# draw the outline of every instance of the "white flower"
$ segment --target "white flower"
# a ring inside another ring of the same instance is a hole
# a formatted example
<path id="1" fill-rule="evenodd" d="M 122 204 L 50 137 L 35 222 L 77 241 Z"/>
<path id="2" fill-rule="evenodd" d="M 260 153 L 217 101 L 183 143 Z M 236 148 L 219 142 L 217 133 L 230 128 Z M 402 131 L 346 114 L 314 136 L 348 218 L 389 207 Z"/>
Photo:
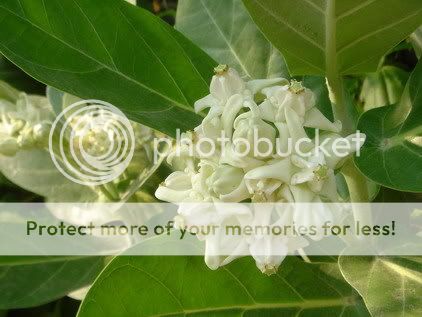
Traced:
<path id="1" fill-rule="evenodd" d="M 320 140 L 326 142 L 319 146 L 315 140 L 308 137 L 305 126 L 337 133 L 342 128 L 339 122 L 331 122 L 317 109 L 314 93 L 295 80 L 289 83 L 282 79 L 244 81 L 235 70 L 221 64 L 216 69 L 210 85 L 210 94 L 195 103 L 196 112 L 209 108 L 208 114 L 194 131 L 185 133 L 190 144 L 177 144 L 173 151 L 168 157 L 168 162 L 181 170 L 172 173 L 156 191 L 156 196 L 162 200 L 179 204 L 176 220 L 179 227 L 194 225 L 219 225 L 220 231 L 210 236 L 198 235 L 199 239 L 205 241 L 205 262 L 210 268 L 215 269 L 242 255 L 249 254 L 255 259 L 257 267 L 266 274 L 274 274 L 285 256 L 307 245 L 307 240 L 299 236 L 273 236 L 255 234 L 247 236 L 227 236 L 224 231 L 225 226 L 239 224 L 243 226 L 285 224 L 293 226 L 320 224 L 332 219 L 332 213 L 319 210 L 312 215 L 303 210 L 278 211 L 275 215 L 261 203 L 314 203 L 338 201 L 335 171 L 346 157 L 358 150 L 365 139 L 354 135 L 343 138 L 336 134 L 325 134 Z M 207 147 L 193 150 L 191 145 L 197 145 L 206 138 L 216 140 L 224 136 L 227 143 L 217 145 L 214 152 L 208 157 L 198 152 L 209 152 Z M 237 209 L 246 206 L 238 203 L 236 208 L 230 204 L 244 201 L 261 204 L 255 214 Z M 217 208 L 210 203 L 220 204 L 224 202 L 223 207 Z M 259 93 L 263 93 L 267 98 L 259 104 L 262 97 Z M 320 231 L 312 239 L 322 238 Z"/>
<path id="2" fill-rule="evenodd" d="M 328 155 L 324 155 L 328 166 L 333 169 L 337 169 L 341 167 L 343 162 L 351 155 L 356 152 L 361 148 L 364 143 L 366 139 L 366 135 L 362 133 L 358 132 L 342 138 L 339 134 L 328 134 L 322 137 L 321 138 L 321 148 L 326 151 Z"/>
<path id="3" fill-rule="evenodd" d="M 224 164 L 216 167 L 216 168 L 210 177 L 206 181 L 207 186 L 211 190 L 214 195 L 223 201 L 234 202 L 239 202 L 247 198 L 248 198 L 248 192 L 245 185 L 244 180 L 244 173 L 243 169 Z"/>
<path id="4" fill-rule="evenodd" d="M 270 157 L 273 153 L 276 136 L 276 130 L 269 124 L 264 121 L 260 118 L 248 112 L 237 117 L 234 123 L 234 131 L 232 141 L 236 152 L 243 156 L 252 156 L 259 159 Z M 258 140 L 263 140 L 259 142 Z"/>
<path id="5" fill-rule="evenodd" d="M 291 184 L 296 185 L 304 183 L 308 183 L 309 186 L 312 191 L 317 192 L 321 191 L 325 181 L 330 177 L 334 177 L 333 171 L 329 169 L 325 162 L 324 156 L 320 152 L 316 155 L 312 155 L 308 160 L 306 160 L 296 155 L 292 156 L 291 160 L 293 164 L 301 169 L 301 171 L 294 174 L 291 179 Z"/>
<path id="6" fill-rule="evenodd" d="M 6 155 L 13 156 L 21 149 L 29 149 L 35 147 L 42 147 L 46 146 L 51 125 L 52 113 L 51 107 L 46 98 L 37 96 L 29 96 L 22 93 L 17 96 L 16 103 L 14 104 L 6 100 L 0 100 L 0 140 L 1 148 L 0 152 Z"/>
<path id="7" fill-rule="evenodd" d="M 341 122 L 337 121 L 334 123 L 330 122 L 315 106 L 315 97 L 311 90 L 303 87 L 301 83 L 294 80 L 288 85 L 271 87 L 263 89 L 263 93 L 268 97 L 260 106 L 263 119 L 274 122 L 285 122 L 287 119 L 285 115 L 285 108 L 288 107 L 295 111 L 300 119 L 301 125 L 307 127 L 336 132 L 341 131 Z"/>
<path id="8" fill-rule="evenodd" d="M 227 65 L 219 65 L 214 69 L 215 73 L 211 81 L 210 90 L 210 94 L 196 102 L 194 106 L 196 112 L 199 112 L 207 108 L 211 108 L 210 112 L 215 113 L 222 113 L 223 109 L 230 98 L 235 95 L 241 95 L 247 98 L 251 98 L 252 95 L 268 86 L 285 81 L 283 78 L 279 78 L 260 80 L 254 80 L 246 83 L 239 75 L 237 71 Z"/>
<path id="9" fill-rule="evenodd" d="M 155 193 L 156 197 L 161 200 L 175 203 L 179 203 L 187 200 L 190 196 L 192 189 L 192 176 L 188 172 L 176 171 L 169 175 L 164 182 L 164 183 L 159 186 Z"/>

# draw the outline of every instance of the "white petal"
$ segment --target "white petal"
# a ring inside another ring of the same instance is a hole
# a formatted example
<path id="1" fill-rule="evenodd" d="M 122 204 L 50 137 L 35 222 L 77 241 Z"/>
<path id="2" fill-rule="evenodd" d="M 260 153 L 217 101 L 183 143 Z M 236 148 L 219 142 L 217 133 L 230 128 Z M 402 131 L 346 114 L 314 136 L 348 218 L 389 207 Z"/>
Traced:
<path id="1" fill-rule="evenodd" d="M 247 188 L 244 179 L 239 186 L 239 187 L 230 193 L 225 195 L 220 195 L 220 199 L 224 202 L 240 202 L 246 199 L 250 198 L 250 195 Z"/>
<path id="2" fill-rule="evenodd" d="M 221 102 L 225 103 L 231 95 L 238 94 L 242 94 L 245 89 L 245 83 L 240 77 L 236 70 L 230 67 L 229 70 L 222 74 L 218 74 L 213 76 L 210 87 L 210 92 L 213 97 Z"/>
<path id="3" fill-rule="evenodd" d="M 283 78 L 274 78 L 270 79 L 264 79 L 252 80 L 246 83 L 246 85 L 247 89 L 251 90 L 253 94 L 255 94 L 260 91 L 266 88 L 277 84 L 284 85 L 288 84 L 288 80 Z"/>
<path id="4" fill-rule="evenodd" d="M 321 190 L 325 182 L 325 180 L 319 180 L 315 178 L 311 180 L 308 185 L 311 190 L 316 193 L 319 193 Z"/>
<path id="5" fill-rule="evenodd" d="M 321 145 L 326 138 L 330 140 L 322 146 L 328 154 L 325 157 L 327 164 L 330 168 L 335 169 L 339 168 L 344 161 L 351 155 L 359 149 L 363 144 L 366 137 L 364 133 L 350 135 L 345 138 L 335 134 L 328 134 L 321 138 Z M 341 142 L 342 149 L 339 148 L 340 143 Z M 347 144 L 349 147 L 342 147 Z M 343 141 L 336 141 L 341 140 Z"/>
<path id="6" fill-rule="evenodd" d="M 257 267 L 265 274 L 271 275 L 275 273 L 287 254 L 288 250 L 285 239 L 278 237 L 279 238 L 274 238 L 267 236 L 256 239 L 250 246 L 250 252 L 256 262 Z"/>
<path id="7" fill-rule="evenodd" d="M 312 168 L 313 165 L 311 164 L 306 160 L 299 156 L 294 154 L 294 155 L 291 156 L 291 161 L 295 166 L 300 168 L 303 169 L 308 169 Z"/>
<path id="8" fill-rule="evenodd" d="M 191 177 L 187 173 L 179 171 L 175 171 L 166 178 L 165 182 L 165 186 L 171 188 L 175 190 L 188 190 L 192 188 Z"/>
<path id="9" fill-rule="evenodd" d="M 289 185 L 290 189 L 293 195 L 295 202 L 299 203 L 312 202 L 315 197 L 315 193 L 314 193 L 310 190 L 309 190 L 308 186 L 304 185 Z"/>
<path id="10" fill-rule="evenodd" d="M 337 133 L 341 131 L 342 127 L 342 125 L 340 121 L 336 121 L 333 123 L 326 118 L 318 109 L 314 107 L 309 110 L 305 113 L 304 122 L 304 126 L 328 131 L 335 132 Z"/>
<path id="11" fill-rule="evenodd" d="M 300 143 L 300 151 L 304 152 L 304 153 L 312 149 L 313 145 L 306 133 L 302 125 L 302 121 L 298 114 L 289 107 L 285 107 L 285 112 L 286 120 L 293 146 L 296 147 L 297 142 L 300 140 L 305 140 Z"/>
<path id="12" fill-rule="evenodd" d="M 276 156 L 285 157 L 291 153 L 291 149 L 288 148 L 293 146 L 292 142 L 289 146 L 289 138 L 290 136 L 287 124 L 282 122 L 276 122 L 274 123 L 279 132 L 278 137 L 276 140 Z"/>
<path id="13" fill-rule="evenodd" d="M 216 99 L 211 95 L 208 95 L 203 98 L 195 102 L 194 105 L 195 112 L 198 113 L 207 108 L 212 107 L 217 107 L 219 104 L 218 100 Z"/>
<path id="14" fill-rule="evenodd" d="M 261 115 L 261 118 L 268 121 L 273 122 L 275 121 L 275 115 L 274 106 L 267 98 L 266 100 L 262 102 L 259 106 L 260 111 Z"/>
<path id="15" fill-rule="evenodd" d="M 245 179 L 276 179 L 281 181 L 285 183 L 289 183 L 290 181 L 292 170 L 292 166 L 289 158 L 279 160 L 277 163 L 261 166 L 249 171 L 245 175 Z"/>
<path id="16" fill-rule="evenodd" d="M 331 169 L 327 180 L 324 183 L 324 185 L 321 190 L 319 194 L 322 196 L 327 197 L 330 201 L 335 202 L 337 202 L 339 196 L 337 192 L 337 188 L 336 179 L 333 171 Z"/>
<path id="17" fill-rule="evenodd" d="M 293 175 L 289 184 L 296 185 L 312 181 L 313 180 L 315 176 L 312 170 L 308 169 L 297 173 Z"/>
<path id="18" fill-rule="evenodd" d="M 236 94 L 236 95 L 231 96 L 227 102 L 226 106 L 224 108 L 222 115 L 222 121 L 225 134 L 224 136 L 229 138 L 232 136 L 233 128 L 233 124 L 236 117 L 236 116 L 243 107 L 243 99 L 241 95 L 240 94 Z"/>
<path id="19" fill-rule="evenodd" d="M 179 203 L 184 201 L 190 197 L 190 194 L 191 190 L 180 191 L 171 189 L 163 186 L 159 186 L 156 191 L 155 194 L 156 197 L 161 200 L 173 203 Z"/>

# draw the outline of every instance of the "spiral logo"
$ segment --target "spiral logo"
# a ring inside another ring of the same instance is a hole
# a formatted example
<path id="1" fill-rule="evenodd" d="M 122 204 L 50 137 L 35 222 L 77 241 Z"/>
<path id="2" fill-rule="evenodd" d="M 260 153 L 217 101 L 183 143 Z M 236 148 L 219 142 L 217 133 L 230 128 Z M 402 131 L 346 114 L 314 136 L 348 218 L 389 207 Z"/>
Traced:
<path id="1" fill-rule="evenodd" d="M 135 147 L 135 137 L 131 123 L 119 109 L 106 102 L 98 100 L 82 100 L 67 107 L 58 115 L 52 126 L 49 137 L 49 150 L 54 164 L 63 175 L 70 180 L 81 185 L 94 186 L 106 184 L 118 178 L 125 170 L 133 158 Z"/>

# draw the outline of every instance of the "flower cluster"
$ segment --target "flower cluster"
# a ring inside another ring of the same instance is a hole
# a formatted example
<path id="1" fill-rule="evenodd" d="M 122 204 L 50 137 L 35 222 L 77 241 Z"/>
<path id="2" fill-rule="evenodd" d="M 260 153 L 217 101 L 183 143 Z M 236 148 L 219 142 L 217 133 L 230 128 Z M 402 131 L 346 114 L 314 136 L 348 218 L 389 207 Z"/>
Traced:
<path id="1" fill-rule="evenodd" d="M 339 168 L 346 158 L 360 148 L 364 140 L 353 135 L 344 138 L 338 134 L 341 130 L 341 122 L 331 122 L 318 110 L 314 93 L 295 80 L 290 81 L 280 78 L 268 79 L 245 82 L 234 69 L 224 65 L 217 66 L 210 87 L 210 94 L 195 103 L 195 109 L 198 113 L 209 107 L 208 113 L 199 126 L 183 136 L 198 144 L 203 138 L 216 139 L 223 134 L 230 139 L 223 146 L 217 147 L 212 156 L 204 156 L 196 152 L 191 155 L 183 142 L 179 143 L 168 157 L 168 162 L 178 169 L 170 175 L 156 191 L 157 198 L 164 201 L 180 204 L 191 202 L 199 203 L 242 202 L 262 203 L 267 202 L 335 202 L 339 200 L 334 171 Z M 265 273 L 274 273 L 284 257 L 271 257 L 271 249 L 283 249 L 287 253 L 291 249 L 286 241 L 265 243 L 258 239 L 247 243 L 251 254 L 255 259 L 259 268 Z M 194 210 L 187 208 L 179 208 L 179 215 L 177 220 L 178 224 L 212 223 L 215 219 L 198 208 Z M 229 262 L 234 257 L 225 257 L 206 254 L 206 264 L 214 269 Z M 324 131 L 321 137 L 325 141 L 323 146 L 318 146 L 309 138 L 305 128 L 312 128 Z M 206 250 L 220 249 L 228 245 L 214 239 L 206 242 Z M 293 144 L 301 144 L 287 154 L 281 155 L 274 151 L 276 147 L 287 150 L 289 138 Z M 254 155 L 248 148 L 264 146 L 274 144 L 270 152 L 261 149 L 264 155 Z M 234 215 L 228 212 L 226 216 L 219 214 L 218 222 L 223 222 Z M 265 143 L 256 145 L 255 131 L 261 139 L 269 140 Z M 341 142 L 344 155 L 338 155 L 336 149 Z M 307 222 L 303 217 L 296 217 L 299 222 Z M 251 145 L 245 148 L 245 140 Z M 309 142 L 299 142 L 304 138 Z M 263 252 L 263 248 L 269 248 L 267 252 Z"/>
<path id="2" fill-rule="evenodd" d="M 4 99 L 0 99 L 0 154 L 7 156 L 14 156 L 20 150 L 46 146 L 52 122 L 51 120 L 52 116 L 51 108 L 44 97 L 28 95 L 24 93 L 20 93 L 15 103 Z"/>

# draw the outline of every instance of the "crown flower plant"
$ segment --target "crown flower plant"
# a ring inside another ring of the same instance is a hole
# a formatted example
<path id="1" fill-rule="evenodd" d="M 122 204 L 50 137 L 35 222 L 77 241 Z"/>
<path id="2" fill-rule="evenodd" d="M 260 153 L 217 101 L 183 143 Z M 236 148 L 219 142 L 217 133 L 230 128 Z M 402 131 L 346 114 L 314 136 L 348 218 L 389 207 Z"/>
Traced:
<path id="1" fill-rule="evenodd" d="M 99 0 L 2 0 L 0 10 L 0 317 L 54 316 L 59 317 L 258 316 L 373 317 L 420 316 L 422 311 L 422 181 L 422 0 Z"/>

